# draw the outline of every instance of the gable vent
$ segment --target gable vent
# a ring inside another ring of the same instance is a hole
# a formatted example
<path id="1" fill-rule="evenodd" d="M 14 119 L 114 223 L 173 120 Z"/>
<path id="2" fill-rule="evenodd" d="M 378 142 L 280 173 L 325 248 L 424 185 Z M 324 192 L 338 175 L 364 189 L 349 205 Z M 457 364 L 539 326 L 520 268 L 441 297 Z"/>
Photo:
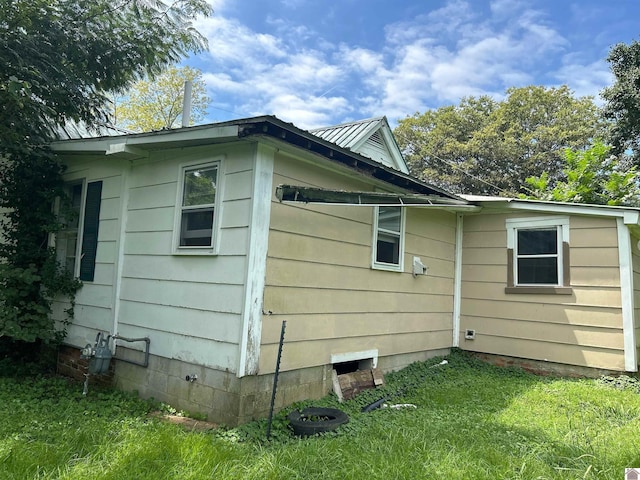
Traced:
<path id="1" fill-rule="evenodd" d="M 376 146 L 379 148 L 384 148 L 384 143 L 379 131 L 376 131 L 371 135 L 367 141 L 368 144 L 369 142 L 372 146 Z"/>

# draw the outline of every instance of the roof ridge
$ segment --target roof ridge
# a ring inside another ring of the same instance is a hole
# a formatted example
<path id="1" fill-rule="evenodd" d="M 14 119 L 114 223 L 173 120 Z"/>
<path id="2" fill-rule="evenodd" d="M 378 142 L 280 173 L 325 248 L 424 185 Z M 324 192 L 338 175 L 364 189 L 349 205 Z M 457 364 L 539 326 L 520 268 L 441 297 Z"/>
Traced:
<path id="1" fill-rule="evenodd" d="M 346 122 L 339 124 L 316 128 L 307 130 L 312 133 L 316 131 L 320 131 L 349 126 L 366 123 L 372 123 L 384 120 L 386 119 L 386 116 L 375 117 L 367 118 L 355 121 Z"/>

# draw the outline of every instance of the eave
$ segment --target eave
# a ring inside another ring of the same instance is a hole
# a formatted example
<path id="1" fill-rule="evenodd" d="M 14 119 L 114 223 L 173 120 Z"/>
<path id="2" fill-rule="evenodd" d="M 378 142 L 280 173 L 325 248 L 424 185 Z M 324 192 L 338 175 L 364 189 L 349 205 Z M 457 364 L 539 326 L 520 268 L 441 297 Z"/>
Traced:
<path id="1" fill-rule="evenodd" d="M 451 200 L 458 204 L 469 204 L 466 200 L 371 159 L 318 137 L 289 123 L 284 122 L 273 116 L 262 116 L 219 123 L 161 131 L 86 139 L 68 140 L 53 142 L 51 146 L 54 151 L 65 155 L 78 154 L 109 155 L 113 158 L 122 158 L 131 159 L 140 158 L 155 150 L 217 144 L 242 140 L 260 140 L 277 145 L 286 145 L 301 149 L 347 168 L 357 174 L 377 180 L 411 193 L 430 196 L 437 196 Z"/>
<path id="2" fill-rule="evenodd" d="M 466 200 L 436 187 L 425 183 L 411 176 L 332 143 L 324 140 L 308 132 L 281 121 L 275 117 L 264 117 L 261 122 L 256 119 L 252 122 L 239 125 L 239 137 L 264 136 L 286 143 L 316 154 L 335 162 L 346 166 L 362 175 L 370 177 L 401 188 L 410 192 L 426 195 L 434 195 L 458 201 L 462 204 L 468 204 Z"/>
<path id="3" fill-rule="evenodd" d="M 554 202 L 538 200 L 524 199 L 519 199 L 500 197 L 490 197 L 465 195 L 462 197 L 474 204 L 482 206 L 485 213 L 488 211 L 511 211 L 515 210 L 533 212 L 606 217 L 622 218 L 625 225 L 640 226 L 640 209 L 636 207 L 616 206 L 589 204 L 581 204 L 565 202 Z"/>

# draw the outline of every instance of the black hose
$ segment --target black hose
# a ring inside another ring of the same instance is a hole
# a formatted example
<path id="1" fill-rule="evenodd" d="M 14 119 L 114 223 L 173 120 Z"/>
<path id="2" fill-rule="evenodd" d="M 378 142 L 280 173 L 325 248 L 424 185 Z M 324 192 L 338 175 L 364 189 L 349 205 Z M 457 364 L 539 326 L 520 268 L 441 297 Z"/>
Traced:
<path id="1" fill-rule="evenodd" d="M 361 412 L 365 413 L 370 412 L 381 407 L 387 399 L 386 397 L 383 397 L 369 404 L 362 407 Z"/>

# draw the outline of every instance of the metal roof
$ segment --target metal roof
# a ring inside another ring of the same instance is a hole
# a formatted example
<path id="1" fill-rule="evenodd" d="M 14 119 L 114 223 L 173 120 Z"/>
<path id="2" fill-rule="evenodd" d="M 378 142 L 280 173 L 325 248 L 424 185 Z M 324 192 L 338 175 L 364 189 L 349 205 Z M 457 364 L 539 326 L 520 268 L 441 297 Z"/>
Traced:
<path id="1" fill-rule="evenodd" d="M 385 117 L 378 117 L 376 118 L 368 119 L 310 130 L 309 132 L 323 139 L 336 144 L 344 148 L 352 149 L 356 148 L 362 141 L 366 139 L 386 121 Z"/>
<path id="2" fill-rule="evenodd" d="M 108 137 L 126 135 L 134 132 L 132 132 L 112 125 L 102 124 L 89 128 L 84 123 L 72 121 L 67 121 L 64 125 L 60 125 L 55 128 L 53 132 L 56 140 L 88 139 L 102 137 Z"/>
<path id="3" fill-rule="evenodd" d="M 125 134 L 117 129 L 106 129 L 103 137 L 73 138 L 51 144 L 57 152 L 78 153 L 124 154 L 138 155 L 142 152 L 155 149 L 205 145 L 253 137 L 263 137 L 273 142 L 282 142 L 305 150 L 369 177 L 401 188 L 410 192 L 427 195 L 434 195 L 461 201 L 460 197 L 413 177 L 409 174 L 390 167 L 350 149 L 341 146 L 272 116 L 260 116 L 211 124 L 150 132 Z M 375 120 L 363 123 L 375 123 Z"/>

